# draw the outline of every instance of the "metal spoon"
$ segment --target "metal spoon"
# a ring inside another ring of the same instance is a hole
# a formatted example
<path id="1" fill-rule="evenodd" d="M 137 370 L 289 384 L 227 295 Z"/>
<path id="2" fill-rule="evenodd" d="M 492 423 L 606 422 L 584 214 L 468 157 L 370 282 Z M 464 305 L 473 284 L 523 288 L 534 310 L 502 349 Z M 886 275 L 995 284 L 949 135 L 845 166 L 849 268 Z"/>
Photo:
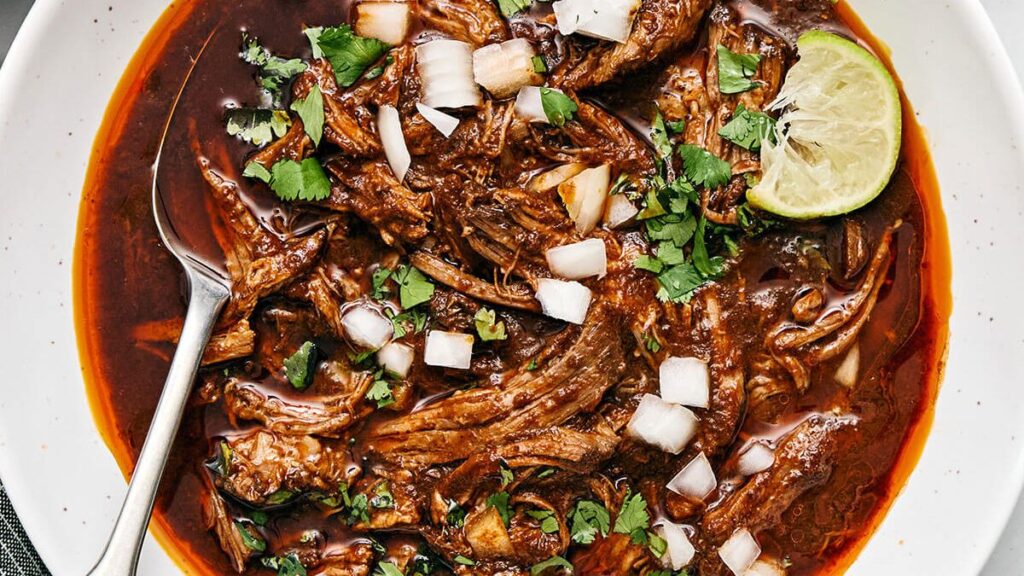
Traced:
<path id="1" fill-rule="evenodd" d="M 181 336 L 154 416 L 131 479 L 127 494 L 107 545 L 96 566 L 89 572 L 90 576 L 134 576 L 158 488 L 204 352 L 220 312 L 231 296 L 229 281 L 219 272 L 193 257 L 177 235 L 168 217 L 158 185 L 160 160 L 175 111 L 200 58 L 213 37 L 212 32 L 197 55 L 174 101 L 162 135 L 154 167 L 152 192 L 153 212 L 162 242 L 184 267 L 189 287 L 189 304 Z"/>

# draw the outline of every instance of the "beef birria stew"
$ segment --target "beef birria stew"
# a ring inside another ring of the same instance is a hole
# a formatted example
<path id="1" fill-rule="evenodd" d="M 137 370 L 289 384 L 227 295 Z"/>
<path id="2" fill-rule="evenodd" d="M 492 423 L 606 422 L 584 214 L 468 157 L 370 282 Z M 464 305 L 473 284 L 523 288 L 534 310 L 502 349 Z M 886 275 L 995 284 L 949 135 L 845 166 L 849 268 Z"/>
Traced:
<path id="1" fill-rule="evenodd" d="M 843 1 L 817 0 L 362 0 L 193 0 L 170 8 L 127 71 L 98 140 L 83 202 L 76 271 L 79 332 L 93 406 L 106 439 L 126 473 L 138 455 L 178 336 L 187 296 L 180 269 L 158 241 L 149 203 L 153 163 L 172 104 L 183 87 L 160 162 L 160 189 L 177 233 L 199 257 L 231 279 L 232 297 L 209 344 L 157 503 L 152 528 L 188 573 L 311 575 L 804 575 L 843 572 L 873 531 L 913 467 L 926 435 L 945 351 L 949 301 L 947 243 L 930 157 L 886 57 Z"/>

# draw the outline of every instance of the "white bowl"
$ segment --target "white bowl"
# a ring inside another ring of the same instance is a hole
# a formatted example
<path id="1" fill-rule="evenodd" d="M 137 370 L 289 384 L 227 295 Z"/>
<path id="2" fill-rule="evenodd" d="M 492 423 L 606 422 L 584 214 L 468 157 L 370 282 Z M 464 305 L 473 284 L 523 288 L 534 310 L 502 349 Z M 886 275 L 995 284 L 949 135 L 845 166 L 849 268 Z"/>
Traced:
<path id="1" fill-rule="evenodd" d="M 949 361 L 931 435 L 920 463 L 884 521 L 851 570 L 850 574 L 977 574 L 1009 517 L 1024 477 L 1024 316 L 1017 304 L 1024 289 L 1021 252 L 1024 247 L 1024 152 L 1024 103 L 1013 69 L 980 5 L 974 0 L 851 0 L 872 31 L 892 48 L 893 60 L 931 141 L 949 223 L 954 268 L 954 309 Z M 0 358 L 4 376 L 0 399 L 0 475 L 28 532 L 48 566 L 57 575 L 85 573 L 101 550 L 126 486 L 93 423 L 82 382 L 71 307 L 71 264 L 79 199 L 92 142 L 115 84 L 142 38 L 167 4 L 161 0 L 38 0 L 0 73 L 0 279 Z M 178 572 L 158 545 L 147 543 L 140 572 L 149 576 Z"/>

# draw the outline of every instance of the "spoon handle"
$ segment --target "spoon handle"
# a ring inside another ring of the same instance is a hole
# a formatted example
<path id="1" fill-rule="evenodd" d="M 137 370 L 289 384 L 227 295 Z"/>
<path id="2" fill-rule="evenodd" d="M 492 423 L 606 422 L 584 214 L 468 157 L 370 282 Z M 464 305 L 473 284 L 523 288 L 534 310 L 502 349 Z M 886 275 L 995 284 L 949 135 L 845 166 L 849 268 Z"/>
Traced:
<path id="1" fill-rule="evenodd" d="M 163 390 L 130 482 L 127 494 L 108 543 L 96 566 L 89 572 L 89 576 L 131 576 L 135 574 L 141 549 L 160 481 L 181 421 L 202 356 L 220 312 L 230 297 L 230 292 L 223 286 L 200 272 L 189 269 L 188 276 L 191 292 L 188 309 L 181 336 Z"/>

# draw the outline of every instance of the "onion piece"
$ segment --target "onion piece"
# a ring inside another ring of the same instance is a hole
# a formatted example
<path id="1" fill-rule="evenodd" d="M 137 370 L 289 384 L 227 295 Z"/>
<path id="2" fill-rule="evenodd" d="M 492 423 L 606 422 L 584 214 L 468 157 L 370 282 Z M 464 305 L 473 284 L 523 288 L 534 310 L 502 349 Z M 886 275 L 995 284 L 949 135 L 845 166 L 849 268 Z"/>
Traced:
<path id="1" fill-rule="evenodd" d="M 547 262 L 552 273 L 562 278 L 576 280 L 595 276 L 602 277 L 607 274 L 607 259 L 605 241 L 594 238 L 577 243 L 549 249 L 546 253 Z"/>
<path id="2" fill-rule="evenodd" d="M 423 103 L 435 109 L 448 108 L 476 107 L 482 105 L 482 96 L 475 82 L 473 72 L 472 47 L 467 43 L 455 40 L 437 39 L 420 45 L 416 48 L 417 58 L 417 70 L 422 81 Z"/>
<path id="3" fill-rule="evenodd" d="M 857 382 L 860 364 L 860 352 L 858 344 L 854 344 L 843 361 L 837 369 L 834 377 L 837 383 L 848 388 L 853 388 Z"/>
<path id="4" fill-rule="evenodd" d="M 692 562 L 695 555 L 695 548 L 691 543 L 687 534 L 682 526 L 668 521 L 664 521 L 655 526 L 655 531 L 667 544 L 666 552 L 662 559 L 663 564 L 673 570 L 680 570 Z"/>
<path id="5" fill-rule="evenodd" d="M 617 194 L 610 196 L 607 200 L 604 215 L 604 222 L 607 227 L 613 229 L 619 228 L 628 224 L 637 216 L 639 210 L 628 197 L 622 194 Z"/>
<path id="6" fill-rule="evenodd" d="M 735 532 L 719 549 L 719 556 L 735 576 L 744 576 L 747 570 L 754 564 L 761 552 L 760 546 L 748 530 L 744 528 Z"/>
<path id="7" fill-rule="evenodd" d="M 717 488 L 717 479 L 708 459 L 702 451 L 674 477 L 670 480 L 666 487 L 670 490 L 680 495 L 694 498 L 703 501 Z"/>
<path id="8" fill-rule="evenodd" d="M 391 2 L 363 1 L 356 6 L 356 14 L 355 31 L 358 36 L 377 39 L 389 45 L 395 46 L 403 44 L 410 28 L 411 18 L 411 8 L 407 2 Z"/>
<path id="9" fill-rule="evenodd" d="M 390 342 L 378 351 L 377 356 L 378 363 L 388 372 L 403 379 L 407 377 L 410 369 L 414 361 L 415 353 L 414 349 L 407 345 L 396 342 Z"/>
<path id="10" fill-rule="evenodd" d="M 550 317 L 579 325 L 584 323 L 592 298 L 592 291 L 585 286 L 577 282 L 568 282 L 552 279 L 539 279 L 535 297 L 540 302 L 544 314 Z"/>
<path id="11" fill-rule="evenodd" d="M 787 572 L 784 566 L 778 561 L 774 559 L 759 559 L 747 570 L 744 576 L 786 576 Z"/>
<path id="12" fill-rule="evenodd" d="M 564 182 L 576 176 L 588 168 L 586 165 L 581 163 L 572 163 L 563 165 L 534 177 L 529 184 L 529 188 L 534 191 L 544 192 L 555 188 Z"/>
<path id="13" fill-rule="evenodd" d="M 401 121 L 397 109 L 390 105 L 382 105 L 378 113 L 378 128 L 387 159 L 398 181 L 403 182 L 411 165 L 411 156 L 402 130 Z"/>
<path id="14" fill-rule="evenodd" d="M 473 69 L 476 82 L 498 99 L 508 98 L 517 94 L 522 87 L 529 85 L 540 85 L 545 79 L 535 71 L 533 59 L 537 54 L 529 41 L 523 38 L 517 38 L 498 44 L 491 44 L 478 49 L 473 54 Z"/>
<path id="15" fill-rule="evenodd" d="M 448 139 L 457 128 L 460 122 L 458 118 L 445 113 L 430 107 L 422 103 L 417 103 L 416 108 L 426 121 L 433 126 Z"/>
<path id="16" fill-rule="evenodd" d="M 473 345 L 475 341 L 474 336 L 466 334 L 437 331 L 430 331 L 427 336 L 424 354 L 424 360 L 427 365 L 457 369 L 468 370 L 471 366 Z"/>
<path id="17" fill-rule="evenodd" d="M 698 421 L 695 415 L 687 408 L 666 402 L 657 396 L 650 394 L 645 394 L 627 426 L 627 435 L 659 448 L 666 452 L 673 454 L 680 454 L 696 433 Z"/>
<path id="18" fill-rule="evenodd" d="M 586 235 L 594 229 L 602 217 L 610 186 L 610 180 L 611 170 L 609 164 L 586 170 L 559 185 L 558 192 L 570 216 L 576 224 L 577 231 L 582 235 Z"/>
<path id="19" fill-rule="evenodd" d="M 521 89 L 517 97 L 515 107 L 515 113 L 526 121 L 533 123 L 551 123 L 544 109 L 542 97 L 541 88 L 533 86 L 526 86 Z"/>
<path id="20" fill-rule="evenodd" d="M 563 35 L 578 34 L 594 38 L 622 43 L 626 43 L 633 27 L 633 23 L 641 5 L 641 0 L 561 0 L 551 4 L 556 16 L 559 32 Z"/>
<path id="21" fill-rule="evenodd" d="M 741 452 L 737 461 L 737 473 L 743 476 L 751 476 L 759 473 L 772 467 L 775 461 L 775 455 L 773 450 L 762 442 L 753 442 Z"/>
<path id="22" fill-rule="evenodd" d="M 394 334 L 394 330 L 392 322 L 375 309 L 364 305 L 358 305 L 351 308 L 344 313 L 341 322 L 347 337 L 352 343 L 361 348 L 371 350 L 379 350 L 390 341 Z"/>
<path id="23" fill-rule="evenodd" d="M 660 391 L 661 397 L 666 401 L 690 407 L 708 408 L 710 399 L 710 374 L 707 364 L 700 359 L 689 357 L 685 358 L 675 357 L 670 357 L 663 362 L 659 369 Z"/>

